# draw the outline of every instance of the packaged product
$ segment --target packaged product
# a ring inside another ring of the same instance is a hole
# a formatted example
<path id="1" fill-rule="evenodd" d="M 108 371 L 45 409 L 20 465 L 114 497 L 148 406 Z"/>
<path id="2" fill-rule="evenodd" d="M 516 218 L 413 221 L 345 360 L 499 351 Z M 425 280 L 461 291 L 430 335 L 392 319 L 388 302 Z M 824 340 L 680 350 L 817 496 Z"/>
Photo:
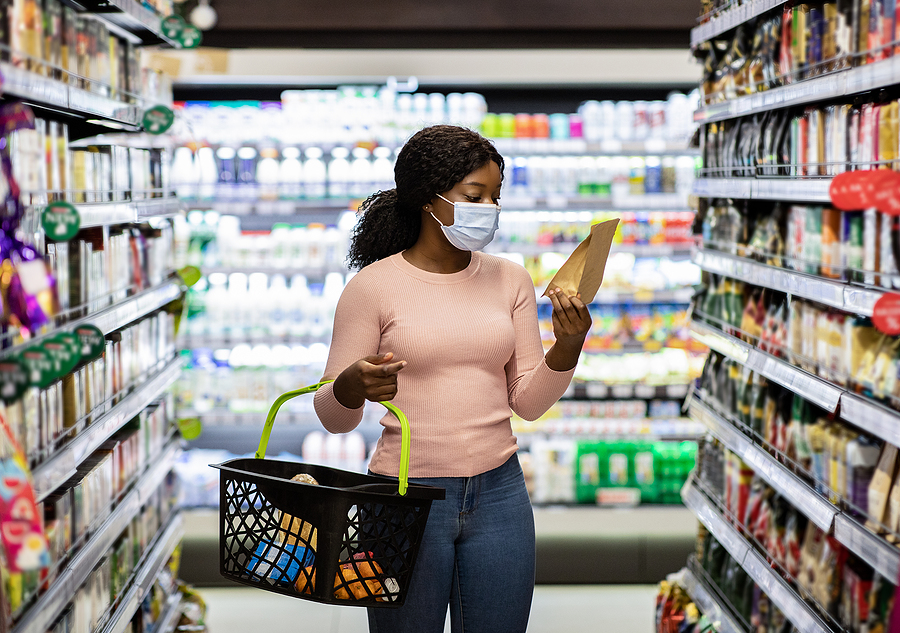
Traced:
<path id="1" fill-rule="evenodd" d="M 832 615 L 837 615 L 840 602 L 844 564 L 847 557 L 847 553 L 843 546 L 832 537 L 825 536 L 821 554 L 816 566 L 815 575 L 811 589 L 811 595 Z"/>
<path id="2" fill-rule="evenodd" d="M 821 275 L 838 280 L 842 277 L 841 263 L 842 259 L 841 222 L 841 212 L 829 207 L 822 210 L 821 257 Z"/>
<path id="3" fill-rule="evenodd" d="M 827 494 L 827 487 L 830 480 L 830 443 L 827 419 L 820 419 L 808 428 L 808 434 L 810 446 L 812 454 L 812 472 L 816 485 L 817 491 L 823 494 Z"/>
<path id="4" fill-rule="evenodd" d="M 795 577 L 800 589 L 811 594 L 825 542 L 826 534 L 812 522 L 807 522 L 799 557 L 799 570 Z"/>
<path id="5" fill-rule="evenodd" d="M 887 521 L 887 514 L 888 499 L 893 481 L 896 476 L 898 460 L 898 448 L 890 443 L 883 443 L 880 456 L 869 486 L 866 507 L 869 518 L 866 524 L 869 529 L 875 532 L 883 531 L 882 525 Z"/>
<path id="6" fill-rule="evenodd" d="M 839 504 L 840 498 L 848 498 L 847 477 L 848 470 L 847 455 L 847 447 L 851 440 L 857 438 L 858 434 L 844 428 L 833 427 L 830 439 L 830 458 L 831 462 L 830 473 L 830 487 L 833 492 L 831 499 L 832 503 Z"/>
<path id="7" fill-rule="evenodd" d="M 855 514 L 864 515 L 869 507 L 869 501 L 868 492 L 875 474 L 881 448 L 877 443 L 864 436 L 850 437 L 847 442 L 846 471 L 847 482 L 845 486 L 846 493 L 845 497 L 854 508 Z"/>
<path id="8" fill-rule="evenodd" d="M 866 622 L 866 630 L 870 633 L 884 633 L 888 630 L 896 588 L 892 583 L 876 572 L 873 578 L 872 587 L 868 597 L 868 618 Z"/>

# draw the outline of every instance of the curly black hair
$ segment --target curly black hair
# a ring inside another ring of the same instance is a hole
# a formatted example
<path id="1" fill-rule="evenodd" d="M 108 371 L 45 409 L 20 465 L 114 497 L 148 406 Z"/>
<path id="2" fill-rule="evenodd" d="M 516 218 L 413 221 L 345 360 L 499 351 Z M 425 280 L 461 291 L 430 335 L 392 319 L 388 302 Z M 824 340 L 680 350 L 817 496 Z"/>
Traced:
<path id="1" fill-rule="evenodd" d="M 360 217 L 353 232 L 347 262 L 351 269 L 358 269 L 409 248 L 417 241 L 421 227 L 421 210 L 437 194 L 451 189 L 469 174 L 492 161 L 499 165 L 502 176 L 505 161 L 491 142 L 470 129 L 447 125 L 438 125 L 423 129 L 412 136 L 399 153 L 394 170 L 396 188 L 375 193 L 359 207 Z"/>

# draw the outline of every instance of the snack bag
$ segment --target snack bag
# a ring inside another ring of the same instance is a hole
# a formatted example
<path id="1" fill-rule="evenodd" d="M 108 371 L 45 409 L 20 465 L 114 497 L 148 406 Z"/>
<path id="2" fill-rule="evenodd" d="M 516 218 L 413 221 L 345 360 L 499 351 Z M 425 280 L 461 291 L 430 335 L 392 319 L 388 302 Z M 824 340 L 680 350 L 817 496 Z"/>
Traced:
<path id="1" fill-rule="evenodd" d="M 560 288 L 570 296 L 580 293 L 582 302 L 589 304 L 594 298 L 601 284 L 606 264 L 618 221 L 614 219 L 596 224 L 591 227 L 591 233 L 575 250 L 551 280 L 543 296 L 547 296 L 550 290 Z"/>

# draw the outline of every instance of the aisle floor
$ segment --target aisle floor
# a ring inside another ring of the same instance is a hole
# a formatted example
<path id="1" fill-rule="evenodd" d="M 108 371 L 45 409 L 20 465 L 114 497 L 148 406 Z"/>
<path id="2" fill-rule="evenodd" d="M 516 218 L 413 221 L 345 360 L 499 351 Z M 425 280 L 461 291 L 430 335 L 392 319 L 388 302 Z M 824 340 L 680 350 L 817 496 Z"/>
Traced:
<path id="1" fill-rule="evenodd" d="M 657 590 L 655 586 L 633 585 L 626 586 L 594 585 L 542 585 L 537 587 L 527 633 L 594 633 L 601 631 L 620 633 L 651 633 L 654 619 L 653 612 Z M 210 633 L 246 633 L 250 631 L 307 631 L 317 633 L 367 633 L 366 615 L 364 609 L 332 607 L 247 588 L 209 588 L 199 590 L 208 604 L 207 621 Z M 449 621 L 444 630 L 449 633 Z"/>

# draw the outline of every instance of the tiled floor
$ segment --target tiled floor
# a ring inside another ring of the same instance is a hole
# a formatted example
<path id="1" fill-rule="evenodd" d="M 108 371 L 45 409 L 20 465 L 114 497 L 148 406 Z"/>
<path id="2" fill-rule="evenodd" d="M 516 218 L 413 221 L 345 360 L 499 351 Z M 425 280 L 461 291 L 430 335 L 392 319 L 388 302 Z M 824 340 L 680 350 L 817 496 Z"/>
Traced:
<path id="1" fill-rule="evenodd" d="M 614 633 L 652 633 L 656 586 L 609 586 L 577 585 L 571 586 L 537 586 L 527 633 L 595 633 L 599 631 Z M 237 588 L 200 589 L 208 605 L 207 622 L 211 633 L 246 633 L 250 631 L 305 631 L 319 633 L 367 633 L 366 615 L 363 609 L 322 605 L 253 589 Z"/>

